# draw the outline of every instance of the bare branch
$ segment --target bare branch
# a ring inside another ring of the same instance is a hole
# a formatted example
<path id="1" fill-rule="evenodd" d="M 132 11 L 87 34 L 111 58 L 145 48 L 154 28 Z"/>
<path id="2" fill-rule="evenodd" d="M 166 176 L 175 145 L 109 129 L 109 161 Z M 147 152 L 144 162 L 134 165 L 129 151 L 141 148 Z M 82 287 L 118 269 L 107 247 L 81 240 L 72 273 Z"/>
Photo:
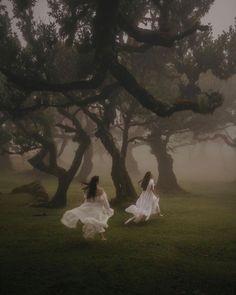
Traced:
<path id="1" fill-rule="evenodd" d="M 148 142 L 150 141 L 149 137 L 141 136 L 135 136 L 137 137 L 133 137 L 128 140 L 129 143 L 137 141 Z"/>
<path id="2" fill-rule="evenodd" d="M 157 99 L 152 96 L 146 89 L 141 86 L 133 76 L 126 68 L 126 67 L 122 65 L 117 61 L 113 61 L 110 66 L 110 69 L 113 75 L 122 85 L 125 89 L 137 99 L 142 106 L 157 114 L 158 116 L 162 117 L 166 117 L 171 115 L 176 112 L 187 110 L 191 110 L 198 113 L 210 113 L 214 111 L 218 107 L 222 104 L 223 101 L 221 95 L 214 93 L 208 97 L 209 105 L 207 109 L 201 108 L 198 101 L 194 101 L 188 100 L 179 101 L 173 104 L 168 104 L 163 101 Z"/>
<path id="3" fill-rule="evenodd" d="M 145 43 L 150 45 L 168 47 L 173 47 L 175 42 L 181 40 L 190 35 L 191 35 L 197 31 L 205 31 L 209 29 L 209 27 L 207 26 L 202 26 L 199 22 L 195 23 L 192 27 L 184 31 L 180 32 L 176 34 L 167 33 L 167 32 L 154 31 L 133 26 L 132 24 L 127 21 L 124 17 L 120 16 L 119 20 L 119 24 L 120 28 L 126 32 L 129 36 L 134 38 L 136 41 Z"/>
<path id="4" fill-rule="evenodd" d="M 77 90 L 90 89 L 95 89 L 100 86 L 105 79 L 106 73 L 106 68 L 103 66 L 101 66 L 90 80 L 81 80 L 65 83 L 50 83 L 45 80 L 37 80 L 26 77 L 24 74 L 16 74 L 6 68 L 0 67 L 0 71 L 6 76 L 9 81 L 15 84 L 18 89 L 25 91 L 43 91 L 60 92 Z"/>
<path id="5" fill-rule="evenodd" d="M 218 139 L 222 139 L 227 145 L 234 148 L 236 147 L 236 142 L 229 136 L 224 135 L 226 134 L 217 133 L 219 134 L 215 134 L 212 136 L 208 136 L 204 138 L 200 138 L 200 137 L 195 138 L 198 142 L 209 141 L 213 141 Z"/>
<path id="6" fill-rule="evenodd" d="M 76 131 L 76 129 L 67 125 L 61 124 L 60 123 L 55 125 L 60 128 L 65 130 L 66 133 L 75 133 Z"/>

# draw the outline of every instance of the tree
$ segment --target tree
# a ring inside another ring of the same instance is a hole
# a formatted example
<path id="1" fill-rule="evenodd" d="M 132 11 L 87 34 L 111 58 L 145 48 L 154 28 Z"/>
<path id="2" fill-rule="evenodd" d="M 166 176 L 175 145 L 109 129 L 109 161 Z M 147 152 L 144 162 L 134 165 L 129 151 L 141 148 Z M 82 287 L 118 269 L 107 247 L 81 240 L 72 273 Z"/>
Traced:
<path id="1" fill-rule="evenodd" d="M 212 34 L 209 32 L 197 37 L 193 36 L 179 45 L 175 51 L 170 51 L 168 55 L 161 50 L 155 51 L 155 56 L 157 56 L 157 63 L 153 62 L 155 57 L 151 58 L 153 66 L 157 66 L 162 73 L 155 85 L 149 84 L 153 91 L 162 91 L 163 95 L 166 99 L 171 101 L 186 100 L 198 100 L 203 109 L 206 98 L 209 94 L 204 92 L 199 85 L 199 81 L 200 75 L 210 70 L 215 76 L 223 80 L 227 79 L 235 74 L 235 41 L 235 28 L 231 27 L 228 32 L 225 32 L 216 39 L 213 39 Z M 215 114 L 206 117 L 196 114 L 188 113 L 180 114 L 176 114 L 167 120 L 163 119 L 159 119 L 153 122 L 147 127 L 150 131 L 149 140 L 144 139 L 150 144 L 152 151 L 158 160 L 159 177 L 158 182 L 159 189 L 168 192 L 177 192 L 182 190 L 177 183 L 175 175 L 173 171 L 173 161 L 169 144 L 169 140 L 185 132 L 188 137 L 191 133 L 198 134 L 204 134 L 211 133 L 222 127 L 233 123 L 234 119 L 233 110 L 235 106 L 234 102 L 225 101 L 222 107 L 217 110 Z M 216 93 L 213 95 L 219 95 L 216 90 L 210 89 L 211 93 Z M 143 76 L 152 81 L 148 74 L 148 70 L 146 76 L 143 72 Z M 184 146 L 184 143 L 179 144 Z M 150 64 L 148 68 L 150 71 Z"/>
<path id="2" fill-rule="evenodd" d="M 4 149 L 8 151 L 9 149 L 9 143 L 10 137 L 7 130 L 12 127 L 8 124 L 5 123 L 0 126 L 0 146 Z M 0 155 L 0 159 L 1 171 L 5 173 L 7 171 L 12 171 L 13 169 L 13 167 L 11 159 L 9 154 L 5 153 L 1 154 Z"/>
<path id="3" fill-rule="evenodd" d="M 66 206 L 67 198 L 67 193 L 69 186 L 78 170 L 82 161 L 83 156 L 90 144 L 90 138 L 84 130 L 77 116 L 77 112 L 72 112 L 62 109 L 58 109 L 58 112 L 62 115 L 67 118 L 70 124 L 57 124 L 57 127 L 63 129 L 68 133 L 74 134 L 73 141 L 75 141 L 78 145 L 70 166 L 68 169 L 63 168 L 58 165 L 58 152 L 55 140 L 54 130 L 55 128 L 48 118 L 41 114 L 35 115 L 26 119 L 15 121 L 15 129 L 11 133 L 11 141 L 12 145 L 9 153 L 25 154 L 23 153 L 36 151 L 32 157 L 28 160 L 33 167 L 47 174 L 55 176 L 58 180 L 58 184 L 56 192 L 51 200 L 44 206 L 51 207 L 62 207 Z"/>
<path id="4" fill-rule="evenodd" d="M 28 94 L 36 91 L 65 92 L 76 90 L 98 90 L 106 81 L 109 74 L 121 84 L 123 88 L 136 98 L 139 103 L 159 116 L 169 116 L 175 112 L 185 110 L 190 110 L 203 113 L 211 112 L 221 104 L 221 97 L 211 95 L 208 100 L 204 109 L 200 108 L 198 102 L 190 100 L 184 103 L 180 101 L 170 104 L 159 98 L 154 97 L 145 87 L 141 85 L 127 67 L 119 61 L 119 52 L 123 50 L 140 51 L 140 47 L 145 49 L 158 46 L 168 48 L 173 47 L 176 43 L 198 31 L 204 31 L 209 28 L 200 24 L 196 19 L 203 16 L 208 10 L 214 0 L 202 1 L 197 5 L 188 6 L 187 13 L 189 15 L 188 22 L 178 22 L 176 13 L 172 13 L 183 5 L 182 1 L 154 1 L 149 0 L 143 1 L 110 0 L 88 1 L 55 1 L 48 1 L 50 12 L 56 19 L 48 25 L 38 24 L 34 21 L 32 11 L 36 1 L 27 1 L 23 4 L 18 1 L 13 1 L 15 17 L 19 20 L 19 27 L 31 51 L 30 64 L 27 59 L 23 63 L 20 59 L 24 50 L 19 47 L 17 58 L 17 73 L 14 73 L 8 65 L 1 64 L 0 70 L 15 86 Z M 80 49 L 80 53 L 86 51 L 92 53 L 93 62 L 89 61 L 89 74 L 83 66 L 83 75 L 75 77 L 69 81 L 57 81 L 51 77 L 45 69 L 39 71 L 38 67 L 45 64 L 45 60 L 52 56 L 58 43 L 64 41 L 69 46 Z M 152 30 L 138 27 L 141 24 L 149 24 L 147 17 L 148 12 L 156 16 L 156 27 Z M 124 33 L 134 39 L 137 46 L 131 48 L 124 46 Z M 43 101 L 32 102 L 31 109 L 51 106 L 48 101 Z M 19 112 L 25 109 L 22 98 Z M 33 64 L 29 72 L 29 65 Z M 59 25 L 59 31 L 55 27 Z M 54 104 L 58 105 L 57 100 Z"/>
<path id="5" fill-rule="evenodd" d="M 91 109 L 85 108 L 84 113 L 96 124 L 97 128 L 95 135 L 99 138 L 112 159 L 112 167 L 111 174 L 112 178 L 116 191 L 116 201 L 118 202 L 129 199 L 131 200 L 137 196 L 136 192 L 129 175 L 126 166 L 126 157 L 128 148 L 129 140 L 129 126 L 133 109 L 133 105 L 128 105 L 129 109 L 125 112 L 123 112 L 124 125 L 122 129 L 121 141 L 120 148 L 117 140 L 112 133 L 111 127 L 115 123 L 116 115 L 116 109 L 118 104 L 114 99 L 111 101 L 106 101 L 96 106 L 95 112 Z"/>
<path id="6" fill-rule="evenodd" d="M 111 124 L 108 117 L 98 118 L 96 113 L 91 114 L 90 109 L 95 102 L 103 107 L 105 116 L 113 114 L 115 102 L 114 94 L 117 89 L 124 89 L 133 96 L 138 104 L 160 117 L 167 117 L 176 112 L 187 110 L 203 113 L 212 112 L 222 104 L 222 97 L 217 93 L 207 93 L 203 100 L 198 98 L 198 92 L 188 96 L 182 91 L 183 96 L 176 97 L 172 100 L 162 93 L 161 83 L 157 83 L 154 79 L 162 77 L 163 72 L 155 69 L 154 64 L 161 64 L 164 58 L 167 65 L 169 58 L 173 64 L 173 53 L 169 53 L 173 47 L 179 48 L 179 44 L 187 40 L 198 31 L 206 37 L 205 31 L 209 28 L 200 24 L 199 19 L 207 12 L 214 0 L 189 1 L 188 5 L 183 1 L 150 1 L 104 0 L 80 1 L 48 0 L 49 14 L 55 19 L 47 25 L 35 21 L 33 17 L 33 11 L 36 1 L 27 1 L 23 3 L 13 0 L 14 14 L 26 43 L 25 48 L 18 42 L 14 64 L 7 60 L 0 63 L 0 70 L 3 75 L 4 85 L 13 95 L 7 95 L 11 99 L 5 100 L 1 95 L 0 108 L 3 117 L 7 116 L 11 119 L 23 117 L 39 109 L 44 110 L 51 107 L 65 108 L 72 106 L 83 108 L 99 127 L 97 134 L 107 150 L 121 164 L 112 170 L 117 192 L 122 197 L 126 195 L 134 196 L 135 192 L 126 170 L 126 155 L 129 150 L 128 129 L 124 128 L 122 135 L 123 139 L 121 150 L 115 148 L 116 144 L 109 129 Z M 9 25 L 0 38 L 10 47 L 8 35 L 13 38 Z M 145 64 L 152 77 L 141 79 L 139 71 Z M 185 52 L 192 50 L 192 42 L 184 42 Z M 125 110 L 123 119 L 130 121 L 128 110 Z M 9 18 L 3 8 L 3 15 L 10 25 Z M 153 57 L 158 50 L 162 50 L 162 54 Z"/>

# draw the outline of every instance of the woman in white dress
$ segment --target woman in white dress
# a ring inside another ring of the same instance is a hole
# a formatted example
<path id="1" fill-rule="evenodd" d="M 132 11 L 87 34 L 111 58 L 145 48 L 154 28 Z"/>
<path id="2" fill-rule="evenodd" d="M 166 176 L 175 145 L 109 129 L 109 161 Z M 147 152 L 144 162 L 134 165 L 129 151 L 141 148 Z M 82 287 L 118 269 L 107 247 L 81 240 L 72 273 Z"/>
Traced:
<path id="1" fill-rule="evenodd" d="M 133 214 L 133 216 L 126 221 L 125 224 L 127 224 L 131 221 L 133 221 L 136 223 L 143 221 L 147 221 L 150 217 L 150 216 L 154 214 L 158 214 L 161 216 L 163 216 L 160 211 L 159 203 L 159 199 L 160 198 L 155 195 L 155 186 L 154 181 L 152 175 L 150 171 L 148 171 L 140 182 L 141 182 L 141 187 L 143 191 L 142 192 L 135 205 L 132 205 L 125 209 L 126 212 Z"/>
<path id="2" fill-rule="evenodd" d="M 107 221 L 114 213 L 113 209 L 111 209 L 105 191 L 100 187 L 98 187 L 99 180 L 99 176 L 93 176 L 88 184 L 83 188 L 85 192 L 84 198 L 85 199 L 82 205 L 71 210 L 66 211 L 60 221 L 66 226 L 70 228 L 76 228 L 78 220 L 83 223 L 83 235 L 85 239 L 94 239 L 97 233 L 101 234 L 101 240 L 106 240 L 104 234 L 105 230 L 108 226 Z"/>

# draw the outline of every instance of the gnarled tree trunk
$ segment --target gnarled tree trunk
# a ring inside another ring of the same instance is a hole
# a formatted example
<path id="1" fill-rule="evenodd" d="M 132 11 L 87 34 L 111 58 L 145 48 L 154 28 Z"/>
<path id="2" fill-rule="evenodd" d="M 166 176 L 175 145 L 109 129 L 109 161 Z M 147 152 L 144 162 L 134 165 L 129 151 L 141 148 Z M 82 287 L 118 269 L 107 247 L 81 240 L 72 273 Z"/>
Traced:
<path id="1" fill-rule="evenodd" d="M 169 193 L 177 193 L 184 192 L 184 191 L 179 185 L 175 174 L 173 170 L 173 161 L 172 157 L 167 151 L 167 142 L 161 139 L 161 135 L 158 139 L 156 136 L 155 141 L 150 141 L 150 144 L 151 150 L 153 154 L 156 158 L 158 163 L 158 169 L 159 175 L 157 183 L 157 187 L 160 192 Z"/>
<path id="2" fill-rule="evenodd" d="M 102 128 L 97 132 L 97 135 L 112 158 L 112 167 L 111 174 L 113 182 L 115 187 L 116 193 L 116 201 L 130 200 L 136 198 L 137 194 L 131 180 L 125 165 L 125 158 L 121 156 L 121 154 L 114 142 L 112 136 L 109 132 Z"/>
<path id="3" fill-rule="evenodd" d="M 35 168 L 39 170 L 54 176 L 58 179 L 58 186 L 56 192 L 52 198 L 48 203 L 43 206 L 48 207 L 56 208 L 65 207 L 67 202 L 67 192 L 71 183 L 79 168 L 81 164 L 83 157 L 91 142 L 89 135 L 84 131 L 79 121 L 75 115 L 71 114 L 63 109 L 60 109 L 59 112 L 70 120 L 73 124 L 75 128 L 72 129 L 72 132 L 75 133 L 74 139 L 78 144 L 77 150 L 76 150 L 69 169 L 67 170 L 59 166 L 57 162 L 58 156 L 56 144 L 50 126 L 45 126 L 48 128 L 45 128 L 46 132 L 45 136 L 38 134 L 31 134 L 31 136 L 41 144 L 42 148 L 36 155 L 29 159 L 29 163 Z M 68 126 L 63 127 L 68 131 Z"/>
<path id="4" fill-rule="evenodd" d="M 48 204 L 48 207 L 57 208 L 62 208 L 66 206 L 67 202 L 67 194 L 71 181 L 66 175 L 62 175 L 64 176 L 58 177 L 58 184 L 57 189 L 54 195 Z"/>
<path id="5" fill-rule="evenodd" d="M 118 201 L 121 200 L 131 200 L 138 196 L 137 195 L 129 175 L 125 166 L 124 159 L 122 159 L 119 155 L 115 154 L 112 155 L 112 167 L 111 174 L 112 178 L 116 191 L 116 198 Z"/>

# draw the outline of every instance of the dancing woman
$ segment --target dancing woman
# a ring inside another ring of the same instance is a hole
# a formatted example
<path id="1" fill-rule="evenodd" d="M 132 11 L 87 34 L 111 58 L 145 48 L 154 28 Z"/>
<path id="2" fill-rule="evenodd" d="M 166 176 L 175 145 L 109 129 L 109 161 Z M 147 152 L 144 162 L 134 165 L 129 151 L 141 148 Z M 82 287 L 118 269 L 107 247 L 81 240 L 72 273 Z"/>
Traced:
<path id="1" fill-rule="evenodd" d="M 101 234 L 101 240 L 106 240 L 104 234 L 105 230 L 108 226 L 107 221 L 114 213 L 113 209 L 111 209 L 105 191 L 100 187 L 98 187 L 99 180 L 99 176 L 93 176 L 88 184 L 86 183 L 84 188 L 83 188 L 85 192 L 84 197 L 84 202 L 80 206 L 75 208 L 71 210 L 66 211 L 60 221 L 66 226 L 70 228 L 76 228 L 77 222 L 79 221 L 83 223 L 83 235 L 85 239 L 94 239 L 97 233 Z"/>
<path id="2" fill-rule="evenodd" d="M 140 181 L 141 183 L 142 192 L 137 201 L 135 205 L 132 205 L 125 209 L 126 212 L 133 214 L 133 216 L 126 221 L 125 224 L 127 224 L 132 221 L 136 223 L 143 221 L 147 221 L 150 217 L 150 216 L 154 214 L 158 214 L 161 216 L 163 216 L 160 211 L 159 202 L 159 197 L 156 197 L 154 187 L 155 189 L 154 181 L 152 175 L 150 171 L 147 171 L 143 179 Z"/>

